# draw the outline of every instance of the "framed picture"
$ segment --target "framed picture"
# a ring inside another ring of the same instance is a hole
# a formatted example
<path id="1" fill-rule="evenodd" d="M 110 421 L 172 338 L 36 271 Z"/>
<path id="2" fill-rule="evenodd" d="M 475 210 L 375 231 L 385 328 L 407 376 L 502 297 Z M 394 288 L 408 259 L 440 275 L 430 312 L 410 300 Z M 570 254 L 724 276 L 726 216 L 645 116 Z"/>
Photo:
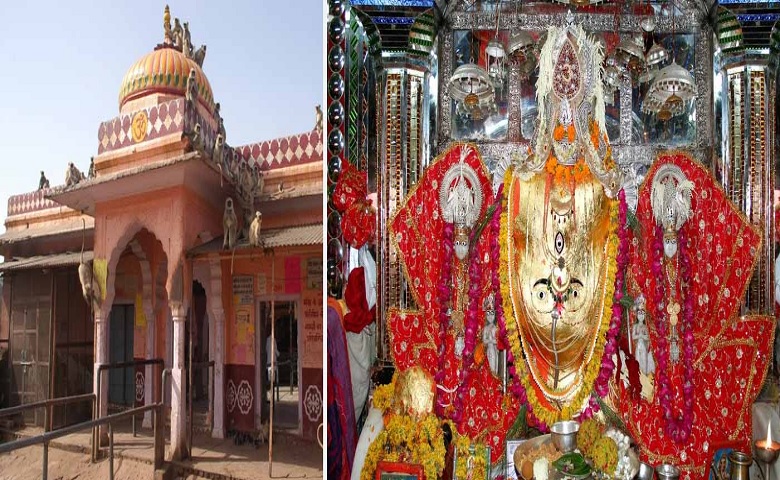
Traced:
<path id="1" fill-rule="evenodd" d="M 477 448 L 472 444 L 468 452 L 460 452 L 456 446 L 454 450 L 453 461 L 453 472 L 457 472 L 458 463 L 463 460 L 461 456 L 465 455 L 467 464 L 473 464 L 478 455 L 480 456 L 484 455 L 485 476 L 481 478 L 475 476 L 471 477 L 471 480 L 490 480 L 491 469 L 492 467 L 490 459 L 491 459 L 491 448 L 487 446 Z M 463 480 L 456 478 L 455 475 L 455 480 Z"/>
<path id="2" fill-rule="evenodd" d="M 422 465 L 380 461 L 378 462 L 375 474 L 375 480 L 425 480 L 424 471 Z"/>
<path id="3" fill-rule="evenodd" d="M 707 474 L 705 478 L 709 480 L 716 480 L 725 478 L 729 478 L 730 468 L 729 455 L 733 450 L 743 451 L 744 443 L 742 442 L 728 442 L 728 443 L 712 446 L 713 455 L 710 463 L 707 468 Z"/>
<path id="4" fill-rule="evenodd" d="M 506 480 L 518 480 L 518 475 L 514 465 L 514 456 L 515 450 L 528 440 L 523 439 L 519 440 L 507 440 L 506 445 Z"/>

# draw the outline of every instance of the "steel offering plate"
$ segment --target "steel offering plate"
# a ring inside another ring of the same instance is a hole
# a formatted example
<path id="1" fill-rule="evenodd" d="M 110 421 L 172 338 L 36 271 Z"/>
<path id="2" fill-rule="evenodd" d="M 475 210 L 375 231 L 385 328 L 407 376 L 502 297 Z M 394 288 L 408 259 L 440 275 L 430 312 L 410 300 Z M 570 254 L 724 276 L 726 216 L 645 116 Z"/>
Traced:
<path id="1" fill-rule="evenodd" d="M 518 459 L 532 450 L 546 444 L 552 445 L 552 439 L 550 434 L 545 434 L 528 440 L 517 447 L 514 453 L 514 461 L 515 469 L 519 479 L 530 480 L 523 477 L 521 473 L 522 465 L 519 464 Z M 613 478 L 602 475 L 595 471 L 588 475 L 583 477 L 579 477 L 563 475 L 554 468 L 551 461 L 549 466 L 548 477 L 551 480 L 581 479 L 592 478 Z M 631 473 L 629 478 L 633 478 L 638 474 L 640 462 L 636 453 L 633 448 L 629 448 L 628 453 L 631 466 Z"/>

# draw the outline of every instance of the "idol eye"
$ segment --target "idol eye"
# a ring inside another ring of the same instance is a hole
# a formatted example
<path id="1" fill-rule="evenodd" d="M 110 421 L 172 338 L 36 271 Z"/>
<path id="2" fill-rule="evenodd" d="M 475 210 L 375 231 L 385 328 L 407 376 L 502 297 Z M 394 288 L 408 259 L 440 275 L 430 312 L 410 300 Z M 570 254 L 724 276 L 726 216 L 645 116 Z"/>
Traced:
<path id="1" fill-rule="evenodd" d="M 556 236 L 555 237 L 555 248 L 557 253 L 560 254 L 562 253 L 564 246 L 564 240 L 563 236 L 561 232 L 557 232 Z"/>
<path id="2" fill-rule="evenodd" d="M 548 290 L 549 286 L 549 279 L 540 279 L 535 282 L 530 291 L 531 297 L 531 303 L 534 309 L 541 313 L 548 313 L 552 311 L 555 305 L 555 302 L 553 297 Z"/>
<path id="3" fill-rule="evenodd" d="M 574 312 L 579 310 L 583 306 L 585 298 L 583 297 L 584 292 L 583 290 L 584 286 L 581 281 L 575 278 L 571 281 L 569 294 L 568 299 L 564 301 L 564 305 L 567 311 Z"/>

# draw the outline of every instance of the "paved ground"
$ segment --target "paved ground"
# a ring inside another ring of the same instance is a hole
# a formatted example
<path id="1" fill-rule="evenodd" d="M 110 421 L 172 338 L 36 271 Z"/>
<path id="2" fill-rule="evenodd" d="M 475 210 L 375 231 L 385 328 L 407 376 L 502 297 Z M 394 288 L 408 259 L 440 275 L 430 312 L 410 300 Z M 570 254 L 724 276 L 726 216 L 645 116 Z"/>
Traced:
<path id="1" fill-rule="evenodd" d="M 196 434 L 191 460 L 175 464 L 187 478 L 250 479 L 269 479 L 268 444 L 263 444 L 258 448 L 248 445 L 235 445 L 231 439 L 219 440 L 204 434 Z M 109 469 L 107 459 L 92 465 L 89 461 L 89 431 L 60 438 L 49 451 L 49 479 L 66 480 L 87 480 L 108 478 Z M 295 479 L 322 478 L 323 451 L 319 445 L 278 431 L 274 436 L 273 467 L 272 478 L 286 478 Z M 151 466 L 153 438 L 150 430 L 142 430 L 133 438 L 129 424 L 118 426 L 115 435 L 115 478 L 152 478 Z M 0 455 L 0 480 L 21 480 L 40 478 L 42 458 L 42 448 L 32 447 Z M 26 428 L 20 434 L 26 436 L 40 433 L 40 429 Z"/>

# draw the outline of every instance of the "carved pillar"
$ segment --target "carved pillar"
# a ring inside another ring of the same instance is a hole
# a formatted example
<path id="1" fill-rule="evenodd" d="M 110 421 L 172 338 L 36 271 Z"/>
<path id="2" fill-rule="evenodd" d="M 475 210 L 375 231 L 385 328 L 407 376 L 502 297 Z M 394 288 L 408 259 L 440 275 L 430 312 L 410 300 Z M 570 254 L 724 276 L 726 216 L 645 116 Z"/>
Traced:
<path id="1" fill-rule="evenodd" d="M 156 326 L 152 295 L 152 280 L 147 261 L 145 266 L 142 261 L 143 282 L 144 281 L 141 307 L 145 316 L 147 328 L 146 337 L 146 359 L 156 358 L 155 349 L 156 336 L 155 332 Z M 145 366 L 145 378 L 144 405 L 150 405 L 156 402 L 158 396 L 154 394 L 155 386 L 155 375 L 161 375 L 161 369 L 151 365 Z M 147 411 L 144 415 L 142 426 L 145 428 L 152 428 L 152 411 Z"/>
<path id="2" fill-rule="evenodd" d="M 722 144 L 720 171 L 724 190 L 730 198 L 745 214 L 750 222 L 762 229 L 762 248 L 756 252 L 756 264 L 744 305 L 746 311 L 772 314 L 773 306 L 774 224 L 773 212 L 775 165 L 771 152 L 774 141 L 773 110 L 774 97 L 768 81 L 767 59 L 760 56 L 726 57 L 721 68 L 723 83 L 722 116 L 724 140 Z"/>
<path id="3" fill-rule="evenodd" d="M 225 438 L 224 421 L 225 417 L 224 384 L 225 340 L 225 326 L 224 322 L 225 316 L 222 300 L 222 276 L 221 263 L 219 259 L 210 260 L 210 289 L 208 293 L 208 302 L 210 319 L 213 326 L 213 346 L 210 350 L 212 359 L 214 363 L 214 386 L 213 390 L 214 396 L 213 401 L 214 409 L 213 413 L 214 426 L 212 432 L 212 438 Z"/>
<path id="4" fill-rule="evenodd" d="M 186 307 L 182 301 L 171 301 L 170 306 L 173 322 L 173 363 L 171 383 L 172 388 L 171 409 L 171 446 L 174 460 L 179 460 L 188 457 L 187 432 L 186 383 L 185 350 L 185 335 Z"/>
<path id="5" fill-rule="evenodd" d="M 108 408 L 108 371 L 103 369 L 100 386 L 98 391 L 98 370 L 100 366 L 109 363 L 109 325 L 108 325 L 110 309 L 96 309 L 94 318 L 95 332 L 94 345 L 95 353 L 93 379 L 93 390 L 97 397 L 98 411 L 97 416 L 102 417 L 107 415 Z M 107 440 L 107 427 L 100 427 L 101 443 Z"/>
<path id="6" fill-rule="evenodd" d="M 428 104 L 427 85 L 428 67 L 418 59 L 413 65 L 409 58 L 402 56 L 394 59 L 385 59 L 384 68 L 377 74 L 378 84 L 377 100 L 378 146 L 377 164 L 378 180 L 378 234 L 377 253 L 379 298 L 383 301 L 379 304 L 378 318 L 384 319 L 388 308 L 408 308 L 412 300 L 404 279 L 400 259 L 392 246 L 389 231 L 389 224 L 396 210 L 409 190 L 417 183 L 430 159 L 430 153 L 424 145 L 424 133 L 427 129 L 427 117 Z M 390 359 L 388 337 L 384 322 L 380 322 L 377 353 L 383 359 Z"/>

